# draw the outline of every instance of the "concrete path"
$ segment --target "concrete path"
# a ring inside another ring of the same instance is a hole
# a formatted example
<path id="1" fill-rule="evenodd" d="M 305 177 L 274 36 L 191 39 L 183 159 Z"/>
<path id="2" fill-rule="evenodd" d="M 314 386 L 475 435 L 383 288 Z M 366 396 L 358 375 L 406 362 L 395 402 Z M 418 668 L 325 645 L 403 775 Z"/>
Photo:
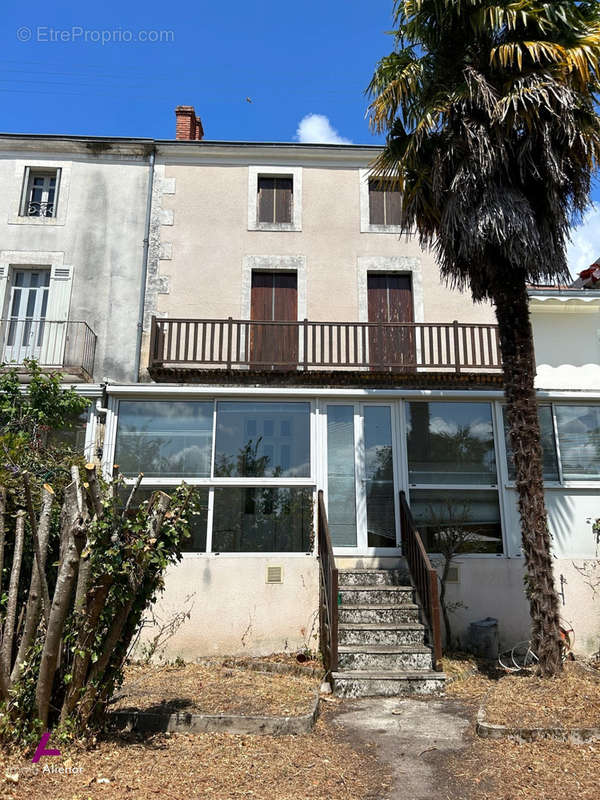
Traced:
<path id="1" fill-rule="evenodd" d="M 462 705 L 447 699 L 416 700 L 409 698 L 363 698 L 343 706 L 335 717 L 334 724 L 339 726 L 354 740 L 376 743 L 378 760 L 390 765 L 393 771 L 393 788 L 389 795 L 389 800 L 427 800 L 440 795 L 440 788 L 437 767 L 444 755 L 467 746 L 469 723 L 466 710 Z M 448 792 L 441 795 L 451 797 L 452 793 Z M 376 800 L 388 800 L 382 797 Z"/>

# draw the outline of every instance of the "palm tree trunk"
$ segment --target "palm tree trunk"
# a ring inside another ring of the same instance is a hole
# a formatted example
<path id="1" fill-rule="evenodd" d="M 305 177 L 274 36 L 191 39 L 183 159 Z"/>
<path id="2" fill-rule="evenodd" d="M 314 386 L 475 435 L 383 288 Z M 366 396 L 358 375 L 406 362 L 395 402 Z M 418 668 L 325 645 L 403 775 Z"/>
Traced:
<path id="1" fill-rule="evenodd" d="M 540 675 L 547 677 L 557 674 L 562 670 L 558 598 L 554 584 L 550 537 L 544 495 L 542 449 L 534 382 L 536 369 L 525 276 L 521 275 L 512 277 L 500 271 L 498 284 L 492 288 L 491 295 L 495 302 L 504 372 L 504 380 L 510 443 L 514 459 L 523 548 L 527 571 L 526 581 L 532 627 L 532 647 L 538 656 Z"/>

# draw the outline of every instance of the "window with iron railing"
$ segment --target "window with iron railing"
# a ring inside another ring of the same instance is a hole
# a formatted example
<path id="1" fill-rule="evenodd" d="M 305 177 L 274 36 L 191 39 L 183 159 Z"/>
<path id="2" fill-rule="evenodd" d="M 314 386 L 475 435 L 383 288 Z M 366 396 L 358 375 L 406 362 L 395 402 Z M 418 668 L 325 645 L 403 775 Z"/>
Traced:
<path id="1" fill-rule="evenodd" d="M 49 218 L 56 217 L 57 213 L 58 195 L 61 169 L 38 169 L 27 167 L 25 172 L 20 210 L 20 216 L 38 218 Z"/>

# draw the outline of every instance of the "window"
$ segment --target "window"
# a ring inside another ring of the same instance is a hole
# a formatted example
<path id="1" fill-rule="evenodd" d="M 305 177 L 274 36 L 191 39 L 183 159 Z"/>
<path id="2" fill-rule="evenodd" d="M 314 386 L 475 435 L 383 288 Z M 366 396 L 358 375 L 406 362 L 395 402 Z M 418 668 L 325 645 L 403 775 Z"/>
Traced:
<path id="1" fill-rule="evenodd" d="M 212 444 L 213 402 L 163 401 L 121 401 L 119 407 L 118 431 L 115 458 L 124 476 L 135 476 L 142 471 L 146 477 L 209 477 Z"/>
<path id="2" fill-rule="evenodd" d="M 20 216 L 33 217 L 56 217 L 57 211 L 60 169 L 50 170 L 40 170 L 25 168 L 24 187 L 20 211 Z"/>
<path id="3" fill-rule="evenodd" d="M 355 447 L 354 424 L 354 405 L 328 405 L 327 410 L 327 449 L 328 471 L 328 523 L 333 546 L 342 547 L 355 547 L 357 543 L 357 535 L 355 489 Z"/>
<path id="4" fill-rule="evenodd" d="M 401 195 L 399 190 L 393 186 L 389 180 L 373 178 L 368 181 L 369 197 L 369 221 L 371 225 L 390 226 L 401 226 Z"/>
<path id="5" fill-rule="evenodd" d="M 258 222 L 270 224 L 292 224 L 293 178 L 289 176 L 284 177 L 259 175 L 257 184 L 258 196 L 257 206 L 258 210 Z"/>
<path id="6" fill-rule="evenodd" d="M 503 552 L 502 533 L 498 493 L 491 403 L 476 403 L 414 402 L 407 405 L 407 447 L 410 490 L 410 506 L 427 550 L 433 552 L 440 552 L 440 536 L 458 535 L 462 552 L 499 554 Z"/>
<path id="7" fill-rule="evenodd" d="M 558 481 L 559 477 L 558 464 L 552 415 L 552 407 L 549 405 L 538 407 L 538 414 L 540 427 L 543 457 L 543 479 L 549 481 Z M 516 477 L 513 455 L 509 440 L 508 429 L 506 414 L 506 408 L 503 406 L 503 415 L 509 480 L 514 481 Z"/>
<path id="8" fill-rule="evenodd" d="M 566 405 L 541 405 L 538 410 L 540 425 L 543 456 L 543 478 L 548 481 L 587 481 L 600 479 L 600 406 Z M 504 420 L 508 474 L 509 480 L 515 480 L 514 463 L 509 441 L 505 414 Z"/>
<path id="9" fill-rule="evenodd" d="M 555 411 L 563 477 L 566 480 L 587 480 L 600 478 L 600 406 L 556 405 Z"/>
<path id="10" fill-rule="evenodd" d="M 207 532 L 208 502 L 209 489 L 202 487 L 195 487 L 193 491 L 195 496 L 195 507 L 193 513 L 188 510 L 187 515 L 189 537 L 185 538 L 181 545 L 182 552 L 206 552 Z M 155 486 L 146 485 L 139 488 L 135 496 L 133 508 L 134 511 L 142 502 L 149 500 L 152 494 L 157 490 L 164 491 L 167 495 L 173 492 L 173 487 Z M 121 502 L 124 506 L 132 487 L 127 486 L 120 491 Z"/>
<path id="11" fill-rule="evenodd" d="M 212 552 L 309 552 L 312 546 L 311 537 L 313 509 L 312 489 L 303 488 L 290 488 L 233 487 L 215 489 Z"/>
<path id="12" fill-rule="evenodd" d="M 396 547 L 395 507 L 392 446 L 391 410 L 389 406 L 373 406 L 364 406 L 365 483 L 367 528 L 367 543 L 369 547 Z"/>
<path id="13" fill-rule="evenodd" d="M 289 402 L 246 402 L 226 401 L 217 403 L 217 421 L 214 477 L 310 477 L 310 404 Z"/>
<path id="14" fill-rule="evenodd" d="M 451 491 L 445 490 L 420 489 L 411 491 L 410 498 L 411 510 L 427 552 L 440 552 L 440 536 L 454 536 L 456 541 L 460 542 L 459 552 L 502 554 L 503 550 L 498 494 L 496 490 L 471 490 Z"/>
<path id="15" fill-rule="evenodd" d="M 263 231 L 293 232 L 302 230 L 302 168 L 283 165 L 261 165 L 248 165 L 248 230 Z"/>
<path id="16" fill-rule="evenodd" d="M 169 492 L 183 480 L 198 492 L 201 508 L 190 521 L 191 538 L 182 549 L 192 552 L 257 552 L 306 553 L 313 547 L 314 483 L 311 477 L 310 450 L 310 403 L 296 402 L 120 400 L 118 411 L 118 425 L 114 460 L 131 485 L 139 472 L 143 473 L 142 486 L 146 497 L 157 488 Z"/>
<path id="17" fill-rule="evenodd" d="M 409 480 L 410 484 L 472 485 L 495 485 L 497 480 L 491 407 L 489 403 L 416 403 L 408 403 L 408 446 Z"/>

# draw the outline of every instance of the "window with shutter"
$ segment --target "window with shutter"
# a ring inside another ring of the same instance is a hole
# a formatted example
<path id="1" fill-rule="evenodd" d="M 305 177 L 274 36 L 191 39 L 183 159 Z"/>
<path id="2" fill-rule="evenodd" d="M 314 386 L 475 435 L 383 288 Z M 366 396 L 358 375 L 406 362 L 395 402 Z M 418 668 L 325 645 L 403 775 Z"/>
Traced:
<path id="1" fill-rule="evenodd" d="M 391 182 L 379 179 L 371 179 L 369 182 L 369 224 L 374 225 L 399 226 L 401 223 L 401 202 L 400 191 L 392 186 Z"/>
<path id="2" fill-rule="evenodd" d="M 23 186 L 23 194 L 21 199 L 20 216 L 37 217 L 56 217 L 59 184 L 61 169 L 41 170 L 26 168 Z"/>
<path id="3" fill-rule="evenodd" d="M 290 224 L 292 220 L 293 182 L 292 177 L 282 177 L 258 176 L 258 223 L 271 223 Z"/>

